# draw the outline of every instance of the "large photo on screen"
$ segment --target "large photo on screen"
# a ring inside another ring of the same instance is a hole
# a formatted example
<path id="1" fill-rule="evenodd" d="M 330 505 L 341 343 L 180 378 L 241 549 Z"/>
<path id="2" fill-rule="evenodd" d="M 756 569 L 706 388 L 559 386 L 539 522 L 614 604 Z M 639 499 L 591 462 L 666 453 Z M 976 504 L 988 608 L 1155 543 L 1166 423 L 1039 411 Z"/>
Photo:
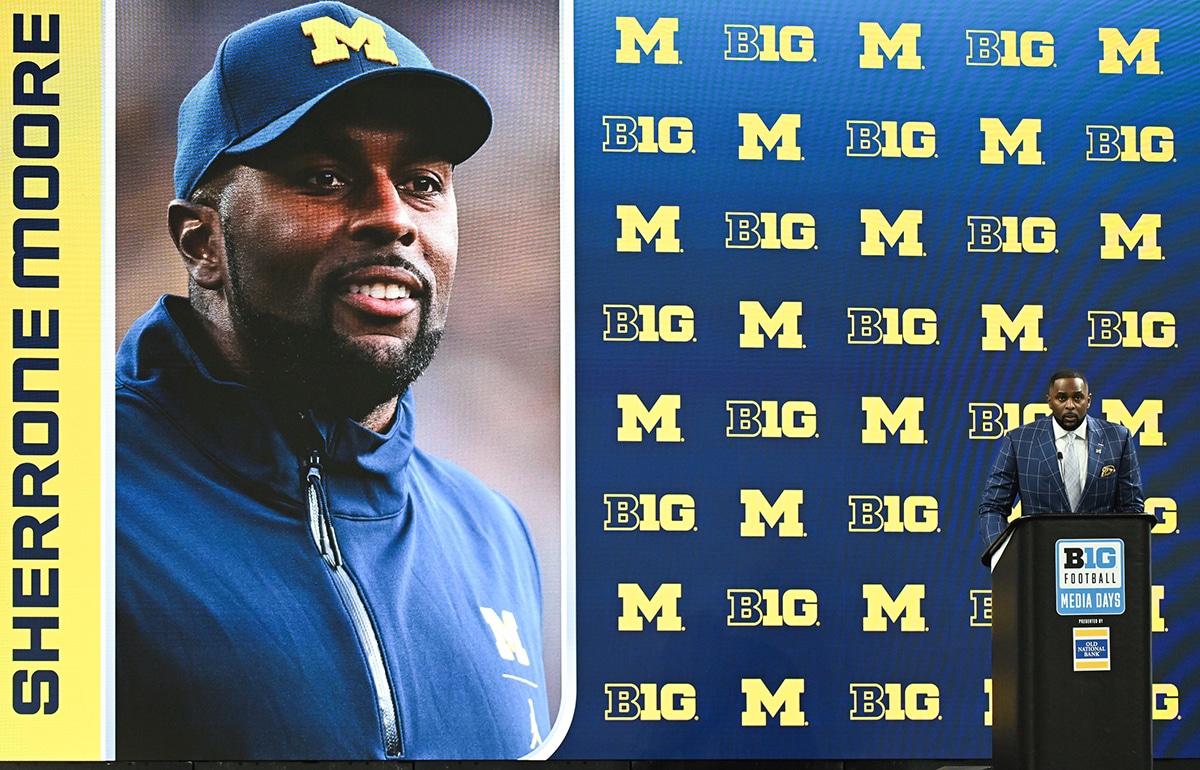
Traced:
<path id="1" fill-rule="evenodd" d="M 116 756 L 123 759 L 517 758 L 539 747 L 550 732 L 560 701 L 560 490 L 558 394 L 558 10 L 556 4 L 420 3 L 155 3 L 116 3 L 116 310 L 117 322 L 115 637 Z"/>

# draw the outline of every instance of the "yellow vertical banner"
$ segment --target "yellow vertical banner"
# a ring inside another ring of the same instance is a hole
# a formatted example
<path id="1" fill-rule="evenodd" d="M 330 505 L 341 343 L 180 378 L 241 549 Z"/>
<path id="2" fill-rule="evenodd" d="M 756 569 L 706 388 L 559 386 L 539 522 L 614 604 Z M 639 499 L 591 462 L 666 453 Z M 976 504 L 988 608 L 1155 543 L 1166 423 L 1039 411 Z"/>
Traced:
<path id="1" fill-rule="evenodd" d="M 105 256 L 102 245 L 103 78 L 101 2 L 7 1 L 0 25 L 3 157 L 0 188 L 3 201 L 0 333 L 6 384 L 3 398 L 0 548 L 0 760 L 96 760 L 108 753 L 105 722 L 106 652 L 105 550 L 112 541 L 105 522 L 102 425 L 111 383 L 106 378 L 103 301 Z"/>

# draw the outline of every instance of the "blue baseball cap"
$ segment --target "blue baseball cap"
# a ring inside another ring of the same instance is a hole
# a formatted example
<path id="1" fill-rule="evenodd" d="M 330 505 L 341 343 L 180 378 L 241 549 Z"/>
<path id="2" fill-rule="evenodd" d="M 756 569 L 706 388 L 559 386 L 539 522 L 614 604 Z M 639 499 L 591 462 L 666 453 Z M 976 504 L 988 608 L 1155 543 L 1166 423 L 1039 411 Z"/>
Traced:
<path id="1" fill-rule="evenodd" d="M 448 161 L 457 164 L 469 158 L 487 139 L 493 122 L 490 107 L 481 93 L 467 81 L 436 68 L 414 43 L 386 23 L 340 2 L 318 2 L 264 17 L 228 35 L 219 47 L 212 69 L 194 86 L 180 106 L 174 179 L 177 198 L 188 198 L 218 158 L 259 149 L 282 135 L 327 97 L 355 82 L 378 81 L 422 96 L 418 108 L 423 119 L 433 121 L 439 144 Z"/>

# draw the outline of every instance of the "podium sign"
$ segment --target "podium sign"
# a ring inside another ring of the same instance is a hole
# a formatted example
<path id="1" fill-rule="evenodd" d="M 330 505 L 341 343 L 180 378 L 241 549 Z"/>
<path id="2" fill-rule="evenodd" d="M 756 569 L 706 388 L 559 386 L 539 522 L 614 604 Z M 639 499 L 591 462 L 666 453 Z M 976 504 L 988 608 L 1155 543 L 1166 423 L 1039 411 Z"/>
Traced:
<path id="1" fill-rule="evenodd" d="M 1146 514 L 1052 514 L 1017 518 L 983 557 L 992 567 L 993 760 L 997 770 L 1073 769 L 1148 770 L 1152 767 L 1152 706 L 1150 574 L 1150 529 L 1156 518 Z"/>

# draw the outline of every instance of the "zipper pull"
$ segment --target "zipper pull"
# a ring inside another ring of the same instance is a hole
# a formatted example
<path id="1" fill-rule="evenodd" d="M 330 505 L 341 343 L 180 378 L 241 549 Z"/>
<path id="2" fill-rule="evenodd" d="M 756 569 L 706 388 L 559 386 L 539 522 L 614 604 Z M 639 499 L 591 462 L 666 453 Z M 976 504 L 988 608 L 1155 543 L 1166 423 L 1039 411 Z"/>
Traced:
<path id="1" fill-rule="evenodd" d="M 342 560 L 329 512 L 328 501 L 322 471 L 319 452 L 313 449 L 306 466 L 305 481 L 307 506 L 311 535 L 319 553 L 332 570 L 341 567 Z"/>

